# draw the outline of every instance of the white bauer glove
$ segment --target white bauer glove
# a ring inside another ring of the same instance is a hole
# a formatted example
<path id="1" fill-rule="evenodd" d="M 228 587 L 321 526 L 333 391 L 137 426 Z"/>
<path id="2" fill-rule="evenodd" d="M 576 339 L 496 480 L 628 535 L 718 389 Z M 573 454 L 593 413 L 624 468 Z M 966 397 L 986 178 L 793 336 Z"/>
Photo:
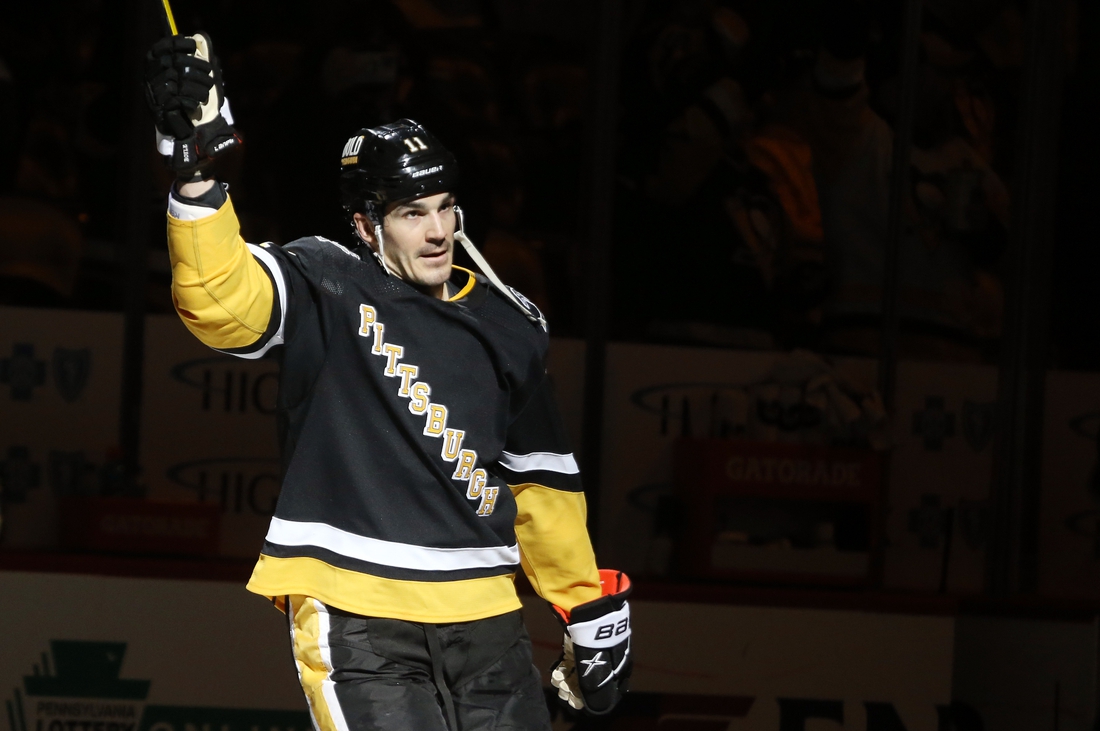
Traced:
<path id="1" fill-rule="evenodd" d="M 631 590 L 631 582 L 625 573 L 601 568 L 599 572 L 603 594 L 599 599 L 576 606 L 569 612 L 552 605 L 565 630 L 562 655 L 551 672 L 551 683 L 557 689 L 559 698 L 575 710 L 583 710 L 592 715 L 608 714 L 628 690 L 628 682 L 632 669 L 630 609 L 626 600 Z"/>

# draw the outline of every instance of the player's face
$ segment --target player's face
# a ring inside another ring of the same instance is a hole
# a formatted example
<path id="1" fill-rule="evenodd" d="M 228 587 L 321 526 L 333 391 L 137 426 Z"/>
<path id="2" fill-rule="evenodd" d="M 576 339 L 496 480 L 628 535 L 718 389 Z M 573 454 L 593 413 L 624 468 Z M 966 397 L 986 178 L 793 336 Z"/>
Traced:
<path id="1" fill-rule="evenodd" d="M 440 296 L 443 290 L 443 283 L 449 279 L 452 266 L 455 224 L 454 197 L 448 192 L 396 204 L 384 217 L 383 226 L 385 240 L 384 255 L 388 267 L 395 275 L 435 296 Z"/>

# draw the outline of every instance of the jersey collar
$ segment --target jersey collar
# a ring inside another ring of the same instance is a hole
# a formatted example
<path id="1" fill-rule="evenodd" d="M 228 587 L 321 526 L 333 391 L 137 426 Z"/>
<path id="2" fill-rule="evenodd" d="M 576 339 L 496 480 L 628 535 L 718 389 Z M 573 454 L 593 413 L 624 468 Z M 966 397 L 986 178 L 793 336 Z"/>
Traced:
<path id="1" fill-rule="evenodd" d="M 468 296 L 473 289 L 476 283 L 476 275 L 470 270 L 453 264 L 452 269 L 452 276 L 448 283 L 458 289 L 457 293 L 447 298 L 447 301 L 452 302 L 460 301 Z M 466 280 L 459 290 L 459 284 L 453 280 L 462 281 L 461 274 L 465 274 Z"/>

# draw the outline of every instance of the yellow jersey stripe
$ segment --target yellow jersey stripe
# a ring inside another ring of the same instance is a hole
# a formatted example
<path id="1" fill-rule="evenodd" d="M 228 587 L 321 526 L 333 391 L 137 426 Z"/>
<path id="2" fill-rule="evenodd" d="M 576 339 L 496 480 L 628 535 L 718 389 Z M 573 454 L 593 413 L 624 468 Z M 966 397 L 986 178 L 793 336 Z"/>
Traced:
<path id="1" fill-rule="evenodd" d="M 464 622 L 495 616 L 519 609 L 522 605 L 515 591 L 513 574 L 455 581 L 427 582 L 389 579 L 336 567 L 312 557 L 279 558 L 261 554 L 246 589 L 269 598 L 299 594 L 315 597 L 325 604 L 362 616 L 391 618 L 417 622 L 440 623 Z"/>

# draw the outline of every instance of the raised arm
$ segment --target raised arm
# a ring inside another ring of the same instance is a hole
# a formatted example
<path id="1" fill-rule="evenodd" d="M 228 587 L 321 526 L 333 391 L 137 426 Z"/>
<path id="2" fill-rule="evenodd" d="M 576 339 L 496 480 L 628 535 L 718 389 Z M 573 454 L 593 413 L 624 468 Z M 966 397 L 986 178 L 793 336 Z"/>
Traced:
<path id="1" fill-rule="evenodd" d="M 241 236 L 233 206 L 222 186 L 209 181 L 182 184 L 170 194 L 167 221 L 169 252 L 171 261 L 173 304 L 188 329 L 206 345 L 235 354 L 254 357 L 283 339 L 280 332 L 271 332 L 273 323 L 281 323 L 281 314 L 286 308 L 285 287 L 279 287 L 281 271 L 269 252 L 262 247 L 247 245 Z"/>
<path id="2" fill-rule="evenodd" d="M 174 306 L 187 327 L 206 345 L 245 357 L 256 357 L 281 340 L 286 294 L 279 267 L 270 253 L 246 244 L 240 235 L 239 223 L 224 187 L 210 177 L 211 163 L 241 145 L 222 88 L 220 69 L 208 36 L 198 34 L 192 37 L 174 36 L 160 40 L 149 51 L 146 62 L 146 96 L 156 124 L 158 149 L 178 178 L 168 199 L 168 240 L 173 278 L 172 290 Z"/>

